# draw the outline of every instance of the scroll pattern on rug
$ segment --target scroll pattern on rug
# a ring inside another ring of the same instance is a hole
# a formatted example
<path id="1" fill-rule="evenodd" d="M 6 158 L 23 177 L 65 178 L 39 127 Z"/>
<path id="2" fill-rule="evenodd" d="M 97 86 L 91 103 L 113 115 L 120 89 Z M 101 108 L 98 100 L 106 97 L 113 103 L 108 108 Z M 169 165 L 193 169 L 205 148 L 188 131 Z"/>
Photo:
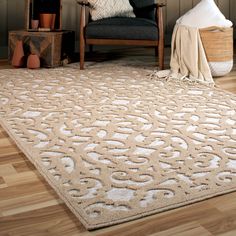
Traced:
<path id="1" fill-rule="evenodd" d="M 123 222 L 166 210 L 235 190 L 236 186 L 236 96 L 221 90 L 197 84 L 190 84 L 176 81 L 154 80 L 147 79 L 148 70 L 124 67 L 89 68 L 85 71 L 69 68 L 36 71 L 22 70 L 3 70 L 0 76 L 0 109 L 1 123 L 12 138 L 86 227 L 92 229 Z"/>

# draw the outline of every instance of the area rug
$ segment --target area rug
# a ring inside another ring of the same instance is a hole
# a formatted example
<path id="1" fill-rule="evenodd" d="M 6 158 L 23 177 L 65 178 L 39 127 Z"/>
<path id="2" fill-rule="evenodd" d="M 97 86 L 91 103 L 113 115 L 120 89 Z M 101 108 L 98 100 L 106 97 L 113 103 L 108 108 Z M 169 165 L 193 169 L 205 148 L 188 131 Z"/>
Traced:
<path id="1" fill-rule="evenodd" d="M 77 66 L 69 68 L 45 69 L 34 71 L 24 69 L 14 70 L 0 70 L 0 110 L 1 124 L 18 146 L 88 230 L 128 221 L 182 206 L 218 195 L 236 190 L 236 95 L 215 88 L 172 80 L 150 79 L 147 75 L 151 72 L 147 69 L 141 69 L 130 66 L 104 65 L 100 67 L 92 66 L 81 72 Z"/>

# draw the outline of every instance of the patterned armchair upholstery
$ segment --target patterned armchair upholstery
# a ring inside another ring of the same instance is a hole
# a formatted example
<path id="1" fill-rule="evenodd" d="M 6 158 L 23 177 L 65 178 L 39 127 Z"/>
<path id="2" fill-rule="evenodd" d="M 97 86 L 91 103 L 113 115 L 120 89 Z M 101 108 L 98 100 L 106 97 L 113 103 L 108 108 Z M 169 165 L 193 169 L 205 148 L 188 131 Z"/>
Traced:
<path id="1" fill-rule="evenodd" d="M 158 56 L 158 63 L 161 70 L 164 66 L 164 36 L 163 23 L 162 8 L 164 5 L 157 4 L 155 0 L 129 0 L 134 10 L 136 18 L 120 17 L 112 17 L 94 21 L 90 21 L 86 24 L 85 17 L 85 7 L 88 6 L 89 8 L 89 4 L 82 2 L 78 2 L 81 6 L 80 33 L 80 69 L 84 69 L 84 65 L 85 45 L 126 45 L 149 46 L 154 46 Z"/>

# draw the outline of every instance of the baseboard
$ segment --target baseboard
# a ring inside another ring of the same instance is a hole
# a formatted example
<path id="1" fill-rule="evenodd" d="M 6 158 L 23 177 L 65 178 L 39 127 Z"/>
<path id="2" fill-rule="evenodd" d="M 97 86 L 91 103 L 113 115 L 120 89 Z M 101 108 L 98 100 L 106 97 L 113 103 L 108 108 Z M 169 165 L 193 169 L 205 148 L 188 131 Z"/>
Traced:
<path id="1" fill-rule="evenodd" d="M 0 47 L 0 59 L 7 59 L 8 57 L 8 47 L 7 46 L 5 47 Z"/>

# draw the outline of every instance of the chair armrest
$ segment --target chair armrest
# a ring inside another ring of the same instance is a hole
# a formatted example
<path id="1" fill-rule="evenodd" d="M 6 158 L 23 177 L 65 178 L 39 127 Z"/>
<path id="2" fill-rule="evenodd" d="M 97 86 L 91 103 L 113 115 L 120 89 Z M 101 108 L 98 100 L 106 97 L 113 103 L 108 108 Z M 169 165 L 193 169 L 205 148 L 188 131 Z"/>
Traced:
<path id="1" fill-rule="evenodd" d="M 154 0 L 154 5 L 155 3 L 156 7 L 163 7 L 167 5 L 164 3 L 159 3 L 159 0 Z"/>
<path id="2" fill-rule="evenodd" d="M 80 13 L 80 41 L 83 41 L 84 43 L 84 29 L 86 25 L 86 7 L 90 7 L 90 5 L 88 1 L 86 0 L 75 0 L 77 4 L 79 4 L 81 6 Z"/>
<path id="3" fill-rule="evenodd" d="M 157 8 L 161 8 L 166 6 L 166 4 L 162 3 L 156 3 L 155 6 Z"/>
<path id="4" fill-rule="evenodd" d="M 85 6 L 90 7 L 89 1 L 88 3 L 86 0 L 76 0 L 77 4 L 82 5 L 80 6 Z"/>
<path id="5" fill-rule="evenodd" d="M 159 30 L 163 32 L 159 32 L 162 34 L 164 32 L 164 28 L 162 27 L 164 27 L 163 16 L 163 7 L 167 5 L 163 4 L 161 4 L 157 3 L 155 8 L 156 8 L 156 20 Z"/>
<path id="6" fill-rule="evenodd" d="M 80 31 L 82 31 L 86 24 L 85 15 L 86 15 L 85 11 L 87 10 L 84 8 L 89 7 L 90 7 L 90 5 L 88 1 L 86 0 L 75 0 L 77 4 L 81 6 L 80 13 Z"/>

